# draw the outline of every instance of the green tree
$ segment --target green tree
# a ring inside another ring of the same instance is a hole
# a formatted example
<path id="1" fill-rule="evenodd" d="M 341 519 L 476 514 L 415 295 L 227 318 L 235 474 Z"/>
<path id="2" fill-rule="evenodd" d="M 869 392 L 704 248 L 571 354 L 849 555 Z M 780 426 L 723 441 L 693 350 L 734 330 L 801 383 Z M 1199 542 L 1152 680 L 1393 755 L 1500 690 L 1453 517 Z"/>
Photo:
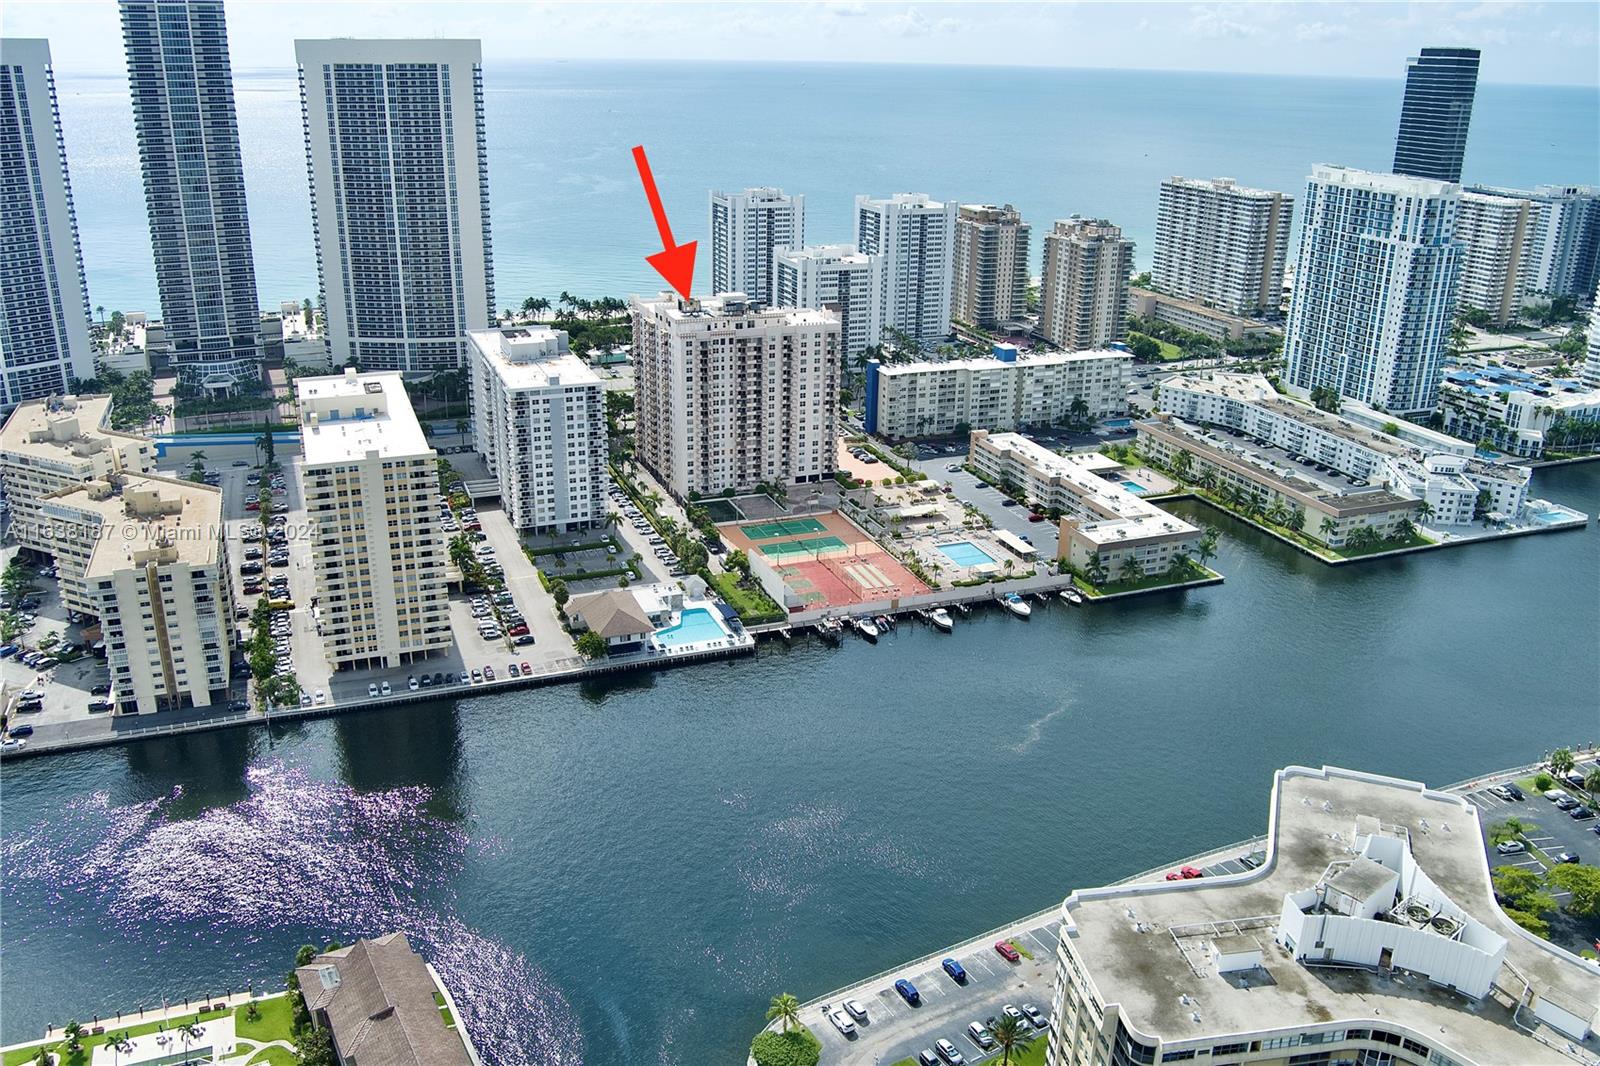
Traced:
<path id="1" fill-rule="evenodd" d="M 1010 1015 L 1002 1015 L 989 1030 L 998 1048 L 1002 1050 L 1002 1066 L 1009 1066 L 1011 1055 L 1031 1041 L 1035 1035 L 1030 1025 L 1018 1018 Z"/>
<path id="2" fill-rule="evenodd" d="M 1491 826 L 1488 837 L 1491 844 L 1497 844 L 1517 839 L 1527 828 L 1526 824 L 1516 817 L 1510 817 Z"/>
<path id="3" fill-rule="evenodd" d="M 75 1019 L 69 1021 L 63 1028 L 63 1036 L 66 1041 L 68 1051 L 77 1051 L 82 1049 L 82 1039 L 86 1035 L 84 1027 Z M 99 309 L 103 312 L 103 308 Z"/>
<path id="4" fill-rule="evenodd" d="M 1118 570 L 1120 580 L 1127 583 L 1131 583 L 1138 580 L 1143 571 L 1140 562 L 1130 553 L 1125 556 Z"/>
<path id="5" fill-rule="evenodd" d="M 122 1055 L 131 1054 L 134 1050 L 134 1046 L 126 1031 L 112 1035 L 107 1039 L 106 1046 L 113 1051 L 114 1062 L 119 1062 Z"/>
<path id="6" fill-rule="evenodd" d="M 1193 470 L 1193 456 L 1186 450 L 1180 449 L 1174 457 L 1171 466 L 1172 472 L 1182 480 L 1189 480 Z"/>
<path id="7" fill-rule="evenodd" d="M 555 579 L 550 582 L 550 592 L 558 607 L 563 610 L 570 599 L 570 591 L 566 581 L 559 579 Z"/>
<path id="8" fill-rule="evenodd" d="M 1600 867 L 1578 864 L 1563 863 L 1551 868 L 1546 874 L 1545 880 L 1548 886 L 1572 894 L 1564 909 L 1569 913 L 1587 917 L 1600 916 Z"/>
<path id="9" fill-rule="evenodd" d="M 1552 772 L 1558 776 L 1563 776 L 1573 770 L 1576 764 L 1571 748 L 1561 747 L 1552 752 L 1549 758 L 1548 764 Z"/>
<path id="10" fill-rule="evenodd" d="M 1159 361 L 1161 354 L 1161 348 L 1158 341 L 1142 334 L 1131 334 L 1129 341 L 1135 360 L 1141 362 L 1150 362 Z"/>
<path id="11" fill-rule="evenodd" d="M 800 1005 L 797 997 L 787 992 L 772 997 L 765 1019 L 770 1023 L 777 1020 L 781 1031 L 788 1032 L 792 1027 L 800 1025 L 799 1010 Z"/>
<path id="12" fill-rule="evenodd" d="M 597 660 L 604 657 L 608 650 L 607 640 L 599 634 L 590 630 L 584 632 L 577 637 L 575 643 L 576 650 L 584 657 L 591 660 Z"/>
<path id="13" fill-rule="evenodd" d="M 758 1066 L 816 1066 L 820 1058 L 821 1050 L 820 1040 L 807 1029 L 802 1027 L 783 1033 L 764 1030 L 755 1037 L 750 1046 L 750 1055 Z"/>
<path id="14" fill-rule="evenodd" d="M 1600 768 L 1592 769 L 1585 775 L 1584 782 L 1584 788 L 1593 796 L 1600 797 Z"/>
<path id="15" fill-rule="evenodd" d="M 1290 509 L 1284 522 L 1287 528 L 1297 533 L 1303 531 L 1307 514 L 1302 506 L 1296 505 Z"/>
<path id="16" fill-rule="evenodd" d="M 1220 532 L 1216 527 L 1206 526 L 1196 546 L 1195 553 L 1200 562 L 1204 566 L 1216 555 Z"/>
<path id="17" fill-rule="evenodd" d="M 329 1030 L 325 1028 L 310 1029 L 298 1035 L 296 1042 L 296 1058 L 297 1066 L 336 1066 L 337 1062 Z"/>
<path id="18" fill-rule="evenodd" d="M 1330 543 L 1332 539 L 1337 533 L 1338 528 L 1337 523 L 1331 516 L 1326 516 L 1322 519 L 1319 527 L 1324 543 Z"/>

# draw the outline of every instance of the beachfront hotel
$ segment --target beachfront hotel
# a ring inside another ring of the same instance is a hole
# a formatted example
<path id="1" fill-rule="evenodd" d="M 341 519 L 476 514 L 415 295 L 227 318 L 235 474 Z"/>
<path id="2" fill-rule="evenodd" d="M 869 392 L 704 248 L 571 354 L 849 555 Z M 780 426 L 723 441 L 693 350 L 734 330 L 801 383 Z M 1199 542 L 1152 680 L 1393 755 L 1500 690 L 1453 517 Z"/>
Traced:
<path id="1" fill-rule="evenodd" d="M 474 40 L 335 40 L 296 40 L 314 232 L 331 366 L 354 362 L 365 370 L 396 370 L 420 377 L 462 366 L 468 331 L 487 328 L 496 319 L 480 43 Z"/>
<path id="2" fill-rule="evenodd" d="M 1353 478 L 1375 485 L 1429 504 L 1429 526 L 1468 525 L 1482 511 L 1480 494 L 1487 493 L 1488 511 L 1515 519 L 1523 510 L 1532 473 L 1525 467 L 1481 461 L 1459 451 L 1438 450 L 1358 424 L 1349 419 L 1279 395 L 1263 375 L 1207 372 L 1179 376 L 1163 381 L 1157 398 L 1160 410 L 1188 423 L 1227 427 Z M 1299 475 L 1302 480 L 1317 480 L 1306 467 L 1285 465 L 1280 472 Z"/>
<path id="3" fill-rule="evenodd" d="M 882 341 L 883 255 L 862 253 L 849 245 L 829 245 L 794 249 L 783 247 L 776 249 L 773 259 L 774 289 L 772 305 L 776 307 L 832 310 L 839 316 L 842 354 L 851 360 Z"/>
<path id="4" fill-rule="evenodd" d="M 1044 272 L 1040 295 L 1039 332 L 1050 342 L 1066 350 L 1077 351 L 1099 348 L 1126 338 L 1129 295 L 1129 276 L 1133 265 L 1134 241 L 1122 237 L 1120 228 L 1104 220 L 1088 220 L 1077 216 L 1056 222 L 1044 240 Z"/>
<path id="5" fill-rule="evenodd" d="M 19 404 L 0 429 L 0 481 L 7 507 L 8 530 L 23 548 L 50 555 L 57 553 L 50 525 L 39 508 L 43 498 L 92 480 L 102 480 L 115 473 L 149 473 L 155 466 L 154 445 L 144 437 L 110 429 L 111 397 L 101 396 L 62 396 Z"/>
<path id="6" fill-rule="evenodd" d="M 17 403 L 69 392 L 73 378 L 88 379 L 95 375 L 89 331 L 90 312 L 48 41 L 35 39 L 0 38 L 0 216 L 5 219 L 5 240 L 0 246 L 0 413 L 9 412 Z"/>
<path id="7" fill-rule="evenodd" d="M 120 0 L 123 35 L 162 315 L 171 363 L 185 381 L 219 393 L 259 382 L 263 355 L 257 293 L 223 0 Z"/>
<path id="8" fill-rule="evenodd" d="M 114 474 L 57 492 L 43 501 L 42 510 L 58 534 L 62 592 L 68 604 L 100 619 L 115 701 L 120 711 L 143 713 L 226 702 L 230 682 L 234 627 L 220 489 L 190 481 L 138 474 Z"/>
<path id="9" fill-rule="evenodd" d="M 393 667 L 420 660 L 451 645 L 446 579 L 447 549 L 439 515 L 437 454 L 425 441 L 398 372 L 359 373 L 351 368 L 341 375 L 296 379 L 303 456 L 302 481 L 313 543 L 313 566 L 320 613 L 319 630 L 329 663 L 337 670 L 365 667 Z"/>
<path id="10" fill-rule="evenodd" d="M 515 529 L 526 532 L 564 532 L 601 526 L 605 520 L 604 490 L 606 485 L 607 435 L 603 382 L 585 361 L 570 352 L 567 332 L 538 326 L 521 326 L 470 332 L 467 365 L 476 447 L 498 483 L 503 510 Z"/>
<path id="11" fill-rule="evenodd" d="M 1027 312 L 1027 295 L 1030 282 L 1029 254 L 1031 228 L 1012 205 L 961 204 L 955 221 L 954 289 L 952 314 L 955 321 L 990 330 L 1005 322 L 1020 318 Z"/>
<path id="12" fill-rule="evenodd" d="M 1132 357 L 1127 351 L 1021 352 L 1010 344 L 995 344 L 993 357 L 893 364 L 867 363 L 866 431 L 892 439 L 950 434 L 963 428 L 1006 431 L 1024 427 L 1062 424 L 1074 415 L 1074 404 L 1082 400 L 1082 417 L 1095 420 L 1125 413 Z"/>
<path id="13" fill-rule="evenodd" d="M 743 292 L 753 301 L 768 304 L 775 303 L 774 256 L 778 248 L 799 248 L 805 245 L 805 196 L 786 194 L 779 188 L 756 187 L 733 193 L 713 190 L 710 194 L 709 221 L 712 293 Z"/>
<path id="14" fill-rule="evenodd" d="M 970 438 L 969 464 L 992 483 L 1018 485 L 1028 502 L 1061 514 L 1059 557 L 1083 572 L 1098 567 L 1114 578 L 1122 574 L 1130 559 L 1145 577 L 1166 573 L 1181 557 L 1192 557 L 1202 534 L 1198 528 L 1143 499 L 1123 484 L 1122 464 L 1101 453 L 1075 453 L 1061 455 L 1019 434 L 974 430 Z"/>
<path id="15" fill-rule="evenodd" d="M 1047 1059 L 1054 1066 L 1101 1066 L 1185 1062 L 1238 1066 L 1329 1066 L 1566 1066 L 1596 1056 L 1594 965 L 1517 927 L 1496 904 L 1476 808 L 1459 795 L 1430 790 L 1420 783 L 1341 769 L 1291 766 L 1277 772 L 1270 800 L 1266 861 L 1244 873 L 1076 890 L 1062 905 Z"/>
<path id="16" fill-rule="evenodd" d="M 816 482 L 832 476 L 837 454 L 840 326 L 838 316 L 822 310 L 760 308 L 736 292 L 702 300 L 683 300 L 665 292 L 655 299 L 634 298 L 632 308 L 636 391 L 635 414 L 637 455 L 679 499 L 769 484 Z"/>
<path id="17" fill-rule="evenodd" d="M 859 252 L 883 257 L 880 303 L 883 326 L 899 330 L 923 345 L 946 339 L 950 335 L 957 204 L 953 201 L 932 201 L 926 194 L 898 193 L 886 199 L 856 196 L 854 243 Z"/>
<path id="18" fill-rule="evenodd" d="M 1280 192 L 1240 186 L 1231 178 L 1199 179 L 1175 176 L 1161 182 L 1151 283 L 1160 292 L 1238 316 L 1278 316 L 1294 205 L 1293 198 Z"/>
<path id="19" fill-rule="evenodd" d="M 1455 315 L 1462 247 L 1455 235 L 1460 188 L 1449 182 L 1318 164 L 1308 180 L 1299 254 L 1285 337 L 1285 383 L 1304 392 L 1320 386 L 1394 413 L 1426 411 L 1435 406 L 1440 365 Z"/>

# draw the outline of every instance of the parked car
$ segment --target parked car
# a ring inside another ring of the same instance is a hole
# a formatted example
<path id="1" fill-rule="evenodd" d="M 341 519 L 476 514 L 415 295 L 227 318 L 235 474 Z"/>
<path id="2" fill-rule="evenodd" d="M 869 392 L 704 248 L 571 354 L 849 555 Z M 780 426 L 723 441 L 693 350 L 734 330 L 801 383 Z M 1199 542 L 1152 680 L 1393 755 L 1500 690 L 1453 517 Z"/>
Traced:
<path id="1" fill-rule="evenodd" d="M 1522 801 L 1526 798 L 1524 792 L 1517 786 L 1509 783 L 1501 786 L 1513 801 Z"/>
<path id="2" fill-rule="evenodd" d="M 967 1028 L 968 1038 L 978 1047 L 984 1051 L 995 1047 L 995 1040 L 984 1025 L 978 1022 L 971 1022 Z"/>
<path id="3" fill-rule="evenodd" d="M 918 1053 L 917 1060 L 917 1066 L 941 1066 L 940 1060 L 936 1053 L 930 1049 L 924 1049 Z"/>
<path id="4" fill-rule="evenodd" d="M 380 683 L 380 694 L 386 696 L 392 694 L 392 687 L 390 681 L 385 680 Z"/>
<path id="5" fill-rule="evenodd" d="M 943 1062 L 950 1066 L 965 1066 L 965 1058 L 950 1040 L 941 1038 L 935 1042 L 935 1048 Z"/>
<path id="6" fill-rule="evenodd" d="M 834 1009 L 828 1012 L 829 1020 L 839 1032 L 847 1038 L 852 1037 L 856 1034 L 856 1026 L 843 1009 Z"/>
<path id="7" fill-rule="evenodd" d="M 21 738 L 30 736 L 34 733 L 34 729 L 33 725 L 23 724 L 14 726 L 9 731 L 9 735 L 14 738 Z"/>
<path id="8" fill-rule="evenodd" d="M 1202 871 L 1192 866 L 1184 865 L 1179 871 L 1183 879 L 1192 879 L 1199 878 L 1204 876 Z"/>
<path id="9" fill-rule="evenodd" d="M 967 979 L 967 974 L 962 965 L 955 958 L 945 958 L 941 965 L 945 972 L 955 981 L 959 983 L 965 983 Z"/>
<path id="10" fill-rule="evenodd" d="M 1575 854 L 1569 851 L 1562 851 L 1555 854 L 1552 858 L 1556 864 L 1580 864 L 1580 858 Z"/>
<path id="11" fill-rule="evenodd" d="M 408 688 L 412 691 L 417 691 L 419 688 L 419 682 L 415 676 L 416 675 L 408 675 L 407 682 Z"/>
<path id="12" fill-rule="evenodd" d="M 868 1014 L 866 1009 L 860 1002 L 852 998 L 843 1001 L 843 1005 L 847 1012 L 856 1020 L 863 1023 L 868 1021 Z"/>
<path id="13" fill-rule="evenodd" d="M 1048 1018 L 1034 1005 L 1030 1003 L 1023 1003 L 1020 1008 L 1022 1013 L 1036 1029 L 1045 1029 L 1049 1026 Z"/>
<path id="14" fill-rule="evenodd" d="M 1586 820 L 1595 818 L 1595 811 L 1591 808 L 1581 805 L 1576 807 L 1569 812 L 1569 817 L 1575 820 Z"/>
<path id="15" fill-rule="evenodd" d="M 380 694 L 379 686 L 375 683 L 369 683 L 367 690 L 369 697 L 378 697 Z"/>
<path id="16" fill-rule="evenodd" d="M 492 666 L 484 666 L 483 671 L 485 680 L 490 681 L 495 680 L 496 676 L 495 672 Z"/>
<path id="17" fill-rule="evenodd" d="M 1007 1017 L 1014 1019 L 1020 1024 L 1026 1024 L 1026 1019 L 1020 1010 L 1012 1004 L 1006 1004 L 1002 1009 L 1002 1014 Z"/>
<path id="18" fill-rule="evenodd" d="M 1497 852 L 1503 855 L 1518 854 L 1526 851 L 1526 845 L 1520 841 L 1512 840 L 1510 841 L 1504 841 L 1496 845 Z"/>
<path id="19" fill-rule="evenodd" d="M 1570 811 L 1579 806 L 1578 801 L 1570 796 L 1565 796 L 1555 801 L 1556 807 L 1563 811 Z"/>
<path id="20" fill-rule="evenodd" d="M 894 985 L 895 991 L 909 1004 L 914 1006 L 919 1005 L 921 1001 L 920 994 L 912 982 L 903 978 L 897 980 Z"/>
<path id="21" fill-rule="evenodd" d="M 1015 963 L 1020 960 L 1020 954 L 1014 946 L 1009 942 L 1005 940 L 997 940 L 994 945 L 994 950 L 1009 962 Z"/>

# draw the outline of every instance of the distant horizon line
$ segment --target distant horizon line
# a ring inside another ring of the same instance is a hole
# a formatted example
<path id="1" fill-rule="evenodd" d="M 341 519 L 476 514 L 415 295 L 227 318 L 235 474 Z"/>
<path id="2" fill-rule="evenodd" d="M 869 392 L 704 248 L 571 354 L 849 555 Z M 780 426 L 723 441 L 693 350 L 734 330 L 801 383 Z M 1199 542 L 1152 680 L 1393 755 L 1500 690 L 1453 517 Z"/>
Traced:
<path id="1" fill-rule="evenodd" d="M 546 65 L 640 65 L 681 66 L 689 64 L 728 66 L 779 66 L 960 69 L 1007 71 L 1023 70 L 1123 74 L 1161 74 L 1226 77 L 1309 80 L 1364 81 L 1404 84 L 1405 71 L 1389 76 L 1362 74 L 1243 71 L 1152 67 L 1084 66 L 1020 62 L 1008 64 L 879 60 L 796 59 L 752 60 L 720 58 L 626 58 L 571 56 L 534 57 L 485 58 L 483 66 L 528 67 Z M 1600 93 L 1600 83 L 1536 82 L 1482 79 L 1477 84 L 1525 88 L 1586 90 Z M 234 77 L 291 76 L 298 68 L 292 63 L 282 66 L 233 67 Z M 64 70 L 57 64 L 54 68 L 57 78 L 126 78 L 126 70 Z M 367 40 L 416 40 L 420 38 L 351 38 Z M 306 38 L 321 40 L 342 38 Z"/>

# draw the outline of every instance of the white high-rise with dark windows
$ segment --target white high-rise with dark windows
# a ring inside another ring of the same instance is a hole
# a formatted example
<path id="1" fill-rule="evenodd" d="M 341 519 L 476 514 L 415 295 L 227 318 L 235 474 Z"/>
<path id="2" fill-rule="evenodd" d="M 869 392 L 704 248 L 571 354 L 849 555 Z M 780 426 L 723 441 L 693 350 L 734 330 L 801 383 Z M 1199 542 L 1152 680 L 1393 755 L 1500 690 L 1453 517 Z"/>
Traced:
<path id="1" fill-rule="evenodd" d="M 805 199 L 803 195 L 788 195 L 778 188 L 754 187 L 735 193 L 711 191 L 709 213 L 711 245 L 712 293 L 739 292 L 754 301 L 770 305 L 774 297 L 772 285 L 774 252 L 780 247 L 799 248 L 805 244 Z"/>
<path id="2" fill-rule="evenodd" d="M 399 370 L 410 376 L 426 376 L 464 364 L 468 331 L 486 328 L 495 317 L 480 42 L 473 40 L 334 40 L 296 40 L 314 229 L 331 361 L 336 365 L 353 362 L 364 370 Z"/>
<path id="3" fill-rule="evenodd" d="M 1239 186 L 1232 178 L 1198 179 L 1174 176 L 1161 183 L 1151 281 L 1157 291 L 1182 299 L 1195 301 L 1236 316 L 1276 316 L 1281 298 L 1294 199 L 1280 192 Z"/>
<path id="4" fill-rule="evenodd" d="M 850 360 L 881 341 L 882 323 L 881 300 L 883 257 L 860 252 L 850 245 L 828 245 L 800 249 L 778 248 L 774 256 L 775 295 L 773 303 L 775 307 L 836 310 L 840 320 L 842 354 Z"/>
<path id="5" fill-rule="evenodd" d="M 855 244 L 859 251 L 884 257 L 881 302 L 884 327 L 897 329 L 924 345 L 941 340 L 950 335 L 954 277 L 955 227 L 958 205 L 955 201 L 934 201 L 924 194 L 898 193 L 886 199 L 856 196 Z"/>
<path id="6" fill-rule="evenodd" d="M 88 325 L 90 313 L 58 111 L 48 41 L 33 39 L 0 39 L 0 216 L 4 221 L 4 240 L 0 242 L 0 413 L 22 402 L 68 392 L 72 378 L 91 378 L 94 372 Z"/>
<path id="7" fill-rule="evenodd" d="M 172 364 L 187 382 L 217 393 L 260 381 L 262 354 L 258 298 L 222 0 L 121 0 L 120 8 L 135 125 L 139 145 L 162 316 Z"/>
<path id="8" fill-rule="evenodd" d="M 1294 290 L 1285 330 L 1286 383 L 1306 391 L 1320 386 L 1386 411 L 1400 413 L 1430 411 L 1436 403 L 1440 367 L 1456 309 L 1463 247 L 1455 235 L 1461 187 L 1450 182 L 1317 164 L 1308 180 Z"/>

